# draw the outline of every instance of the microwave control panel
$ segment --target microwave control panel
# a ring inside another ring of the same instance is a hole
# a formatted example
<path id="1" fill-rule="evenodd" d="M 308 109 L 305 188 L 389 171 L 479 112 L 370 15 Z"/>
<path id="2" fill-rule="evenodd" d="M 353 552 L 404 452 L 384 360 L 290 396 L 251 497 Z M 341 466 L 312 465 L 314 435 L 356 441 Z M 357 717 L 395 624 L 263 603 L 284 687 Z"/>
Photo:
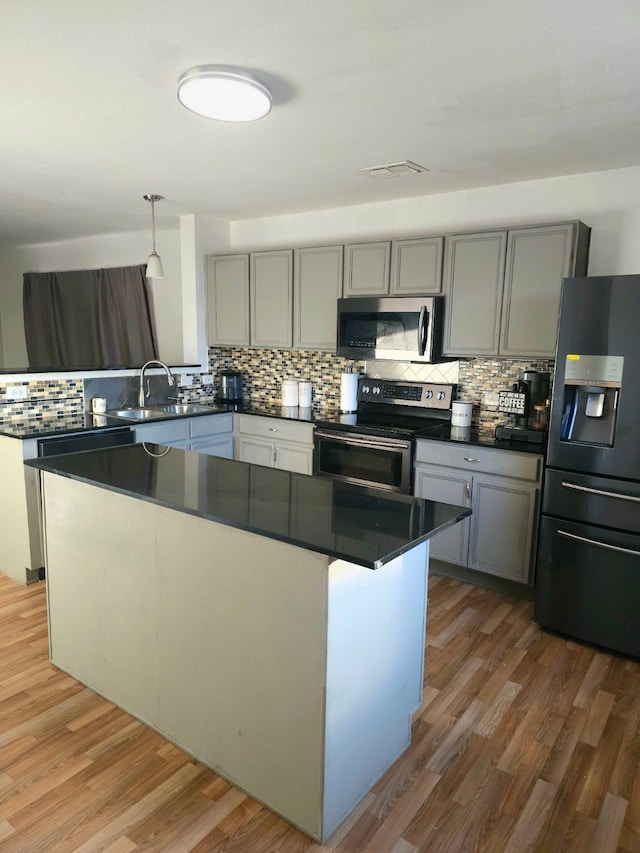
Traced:
<path id="1" fill-rule="evenodd" d="M 359 381 L 358 394 L 358 401 L 370 403 L 380 403 L 436 409 L 450 409 L 455 386 L 447 384 L 391 381 L 361 377 Z"/>

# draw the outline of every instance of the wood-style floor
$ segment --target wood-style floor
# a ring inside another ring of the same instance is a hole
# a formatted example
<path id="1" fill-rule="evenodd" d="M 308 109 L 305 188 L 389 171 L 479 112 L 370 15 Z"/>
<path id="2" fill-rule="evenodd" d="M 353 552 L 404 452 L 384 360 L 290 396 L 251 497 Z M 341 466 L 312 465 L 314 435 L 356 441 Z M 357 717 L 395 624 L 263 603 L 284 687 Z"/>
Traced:
<path id="1" fill-rule="evenodd" d="M 44 585 L 24 587 L 0 574 L 0 849 L 3 853 L 173 851 L 281 851 L 345 851 L 463 853 L 522 853 L 529 850 L 544 853 L 640 853 L 640 664 L 542 633 L 531 619 L 533 605 L 488 590 L 433 576 L 430 582 L 424 701 L 414 720 L 412 745 L 323 848 L 114 706 L 49 664 Z"/>

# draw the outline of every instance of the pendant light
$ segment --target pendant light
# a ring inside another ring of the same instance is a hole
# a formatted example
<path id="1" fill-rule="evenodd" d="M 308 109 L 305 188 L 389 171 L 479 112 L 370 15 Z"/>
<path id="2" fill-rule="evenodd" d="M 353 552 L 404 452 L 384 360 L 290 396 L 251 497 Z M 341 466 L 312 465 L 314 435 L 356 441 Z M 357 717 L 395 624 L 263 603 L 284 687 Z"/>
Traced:
<path id="1" fill-rule="evenodd" d="M 152 251 L 147 261 L 146 274 L 146 278 L 164 278 L 164 274 L 161 260 L 156 251 L 155 236 L 155 213 L 154 206 L 157 201 L 163 200 L 163 196 L 155 194 L 146 194 L 142 197 L 151 204 L 152 220 Z"/>
<path id="2" fill-rule="evenodd" d="M 178 98 L 182 105 L 191 111 L 207 118 L 230 122 L 245 122 L 262 118 L 270 111 L 272 103 L 271 94 L 265 84 L 256 77 L 243 69 L 232 66 L 216 65 L 196 66 L 183 73 L 178 80 Z"/>

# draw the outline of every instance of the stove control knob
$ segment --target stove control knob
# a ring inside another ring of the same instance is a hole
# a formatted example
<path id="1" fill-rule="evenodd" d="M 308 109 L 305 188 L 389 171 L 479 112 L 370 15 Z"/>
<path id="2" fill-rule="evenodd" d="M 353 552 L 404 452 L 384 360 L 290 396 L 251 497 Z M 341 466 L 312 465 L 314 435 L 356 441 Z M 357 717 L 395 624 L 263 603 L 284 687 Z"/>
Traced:
<path id="1" fill-rule="evenodd" d="M 363 394 L 369 394 L 370 390 L 370 388 L 368 385 L 364 385 L 363 384 L 362 389 Z"/>
<path id="2" fill-rule="evenodd" d="M 440 391 L 439 393 L 438 391 L 437 398 L 439 400 L 444 400 L 446 395 L 444 391 Z"/>
<path id="3" fill-rule="evenodd" d="M 382 394 L 381 393 L 381 386 L 373 386 L 373 394 L 378 395 Z"/>
<path id="4" fill-rule="evenodd" d="M 432 399 L 433 395 L 433 391 L 431 390 L 427 390 L 426 395 L 426 399 Z"/>

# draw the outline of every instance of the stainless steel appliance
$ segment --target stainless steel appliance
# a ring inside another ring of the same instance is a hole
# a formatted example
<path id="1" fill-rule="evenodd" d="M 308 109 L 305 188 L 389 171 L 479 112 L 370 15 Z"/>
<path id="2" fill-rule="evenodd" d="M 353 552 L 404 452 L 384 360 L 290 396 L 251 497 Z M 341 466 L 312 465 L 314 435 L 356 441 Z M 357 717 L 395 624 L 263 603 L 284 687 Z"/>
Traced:
<path id="1" fill-rule="evenodd" d="M 640 314 L 640 275 L 567 279 L 563 284 L 555 375 L 535 585 L 535 619 L 541 626 L 626 654 L 640 656 L 640 396 L 637 385 L 640 374 L 640 336 L 637 331 Z"/>
<path id="2" fill-rule="evenodd" d="M 219 375 L 219 383 L 217 399 L 222 402 L 233 404 L 242 402 L 242 375 L 239 371 L 231 370 L 222 370 Z"/>
<path id="3" fill-rule="evenodd" d="M 354 415 L 339 415 L 335 419 L 317 421 L 314 436 L 314 474 L 354 483 L 408 494 L 412 493 L 415 440 L 417 436 L 432 434 L 450 426 L 452 400 L 456 385 L 380 380 L 361 377 L 358 383 L 358 409 Z"/>
<path id="4" fill-rule="evenodd" d="M 443 296 L 427 297 L 350 298 L 338 300 L 337 355 L 360 360 L 394 360 L 424 362 L 432 362 L 440 358 L 442 338 Z"/>
<path id="5" fill-rule="evenodd" d="M 517 382 L 512 387 L 511 391 L 499 391 L 498 411 L 513 415 L 513 423 L 499 424 L 495 431 L 496 438 L 511 441 L 524 441 L 543 445 L 547 438 L 547 401 L 549 393 L 550 373 L 530 370 L 521 373 Z"/>

